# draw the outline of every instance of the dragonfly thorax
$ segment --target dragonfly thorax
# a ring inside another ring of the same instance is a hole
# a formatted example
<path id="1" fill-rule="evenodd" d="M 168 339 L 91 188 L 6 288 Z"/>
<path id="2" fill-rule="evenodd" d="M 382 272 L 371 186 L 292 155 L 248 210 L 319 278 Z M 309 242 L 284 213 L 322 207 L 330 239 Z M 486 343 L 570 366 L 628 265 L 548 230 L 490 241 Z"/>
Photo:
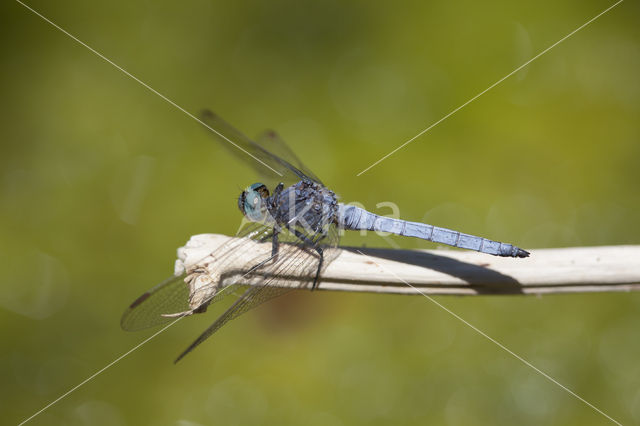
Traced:
<path id="1" fill-rule="evenodd" d="M 281 191 L 277 191 L 270 197 L 272 205 L 272 214 L 275 222 L 284 227 L 303 228 L 306 234 L 312 235 L 325 234 L 329 226 L 336 221 L 337 213 L 337 197 L 332 191 L 321 185 L 311 181 L 303 180 Z"/>

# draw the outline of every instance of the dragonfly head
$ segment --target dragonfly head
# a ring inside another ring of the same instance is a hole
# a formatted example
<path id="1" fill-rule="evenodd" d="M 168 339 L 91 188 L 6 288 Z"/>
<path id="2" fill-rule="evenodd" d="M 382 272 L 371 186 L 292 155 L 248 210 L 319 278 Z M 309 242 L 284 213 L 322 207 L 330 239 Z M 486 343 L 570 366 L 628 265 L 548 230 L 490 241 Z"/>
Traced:
<path id="1" fill-rule="evenodd" d="M 247 219 L 254 222 L 260 222 L 264 220 L 268 214 L 266 199 L 269 197 L 269 192 L 266 186 L 261 183 L 254 183 L 245 189 L 240 195 L 238 199 L 238 206 L 240 210 Z"/>

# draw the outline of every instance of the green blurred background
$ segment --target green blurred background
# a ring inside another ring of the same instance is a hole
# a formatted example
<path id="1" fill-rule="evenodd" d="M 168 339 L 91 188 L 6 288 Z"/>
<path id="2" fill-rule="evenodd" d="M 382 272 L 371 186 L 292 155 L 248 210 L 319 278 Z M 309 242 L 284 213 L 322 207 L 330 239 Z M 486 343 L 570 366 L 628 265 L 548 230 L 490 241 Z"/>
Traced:
<path id="1" fill-rule="evenodd" d="M 209 106 L 250 135 L 275 127 L 310 168 L 347 201 L 357 201 L 377 213 L 376 202 L 394 201 L 402 216 L 514 243 L 529 249 L 639 243 L 640 179 L 640 10 L 636 2 L 625 2 L 361 177 L 357 173 L 613 3 L 605 1 L 477 2 L 351 2 L 275 1 L 93 2 L 32 0 L 28 4 L 192 113 Z M 255 180 L 254 172 L 211 141 L 197 123 L 14 1 L 0 5 L 2 110 L 0 116 L 0 409 L 4 422 L 19 422 L 155 332 L 125 333 L 118 328 L 121 312 L 139 294 L 172 273 L 176 248 L 196 233 L 235 233 L 241 217 L 234 203 L 240 188 Z M 421 297 L 304 292 L 272 302 L 236 320 L 175 367 L 171 360 L 215 318 L 216 310 L 180 322 L 35 419 L 32 424 L 100 425 L 297 424 L 326 425 L 385 424 L 580 424 L 608 424 L 602 416 Z M 640 294 L 589 294 L 541 297 L 439 297 L 439 301 L 624 424 L 640 423 Z M 381 237 L 345 236 L 345 245 L 389 246 Z M 395 238 L 402 248 L 434 248 L 426 242 Z"/>

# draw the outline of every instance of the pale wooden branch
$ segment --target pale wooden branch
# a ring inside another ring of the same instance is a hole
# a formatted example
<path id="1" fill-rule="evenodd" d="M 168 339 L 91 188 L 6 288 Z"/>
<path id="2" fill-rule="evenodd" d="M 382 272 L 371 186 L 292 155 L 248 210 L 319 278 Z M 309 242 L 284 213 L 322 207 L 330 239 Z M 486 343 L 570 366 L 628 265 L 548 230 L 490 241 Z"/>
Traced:
<path id="1" fill-rule="evenodd" d="M 323 272 L 318 289 L 322 290 L 408 294 L 471 295 L 494 294 L 534 294 L 596 292 L 614 292 L 640 290 L 640 246 L 620 246 L 579 247 L 548 249 L 531 249 L 531 257 L 525 259 L 503 258 L 470 251 L 452 250 L 398 250 L 390 249 L 342 247 L 338 256 Z M 179 250 L 182 261 L 188 257 L 201 259 L 203 254 L 212 251 L 233 237 L 214 234 L 203 234 L 192 237 L 187 246 Z M 270 244 L 260 244 L 262 250 L 270 250 Z"/>

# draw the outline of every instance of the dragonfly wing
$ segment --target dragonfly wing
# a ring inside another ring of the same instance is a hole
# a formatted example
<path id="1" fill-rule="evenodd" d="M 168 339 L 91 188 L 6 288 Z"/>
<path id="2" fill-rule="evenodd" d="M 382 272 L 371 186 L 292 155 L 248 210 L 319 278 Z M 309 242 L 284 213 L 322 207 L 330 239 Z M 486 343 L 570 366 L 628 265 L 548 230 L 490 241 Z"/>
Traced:
<path id="1" fill-rule="evenodd" d="M 331 225 L 324 236 L 306 234 L 305 236 L 308 240 L 317 242 L 316 246 L 302 244 L 299 238 L 288 232 L 282 231 L 279 254 L 273 263 L 267 264 L 251 273 L 250 277 L 246 275 L 242 278 L 248 279 L 252 278 L 253 282 L 242 295 L 175 360 L 177 362 L 217 331 L 229 321 L 266 301 L 297 288 L 311 287 L 318 269 L 320 257 L 315 247 L 322 247 L 324 255 L 323 270 L 335 257 L 339 234 L 335 225 Z"/>
<path id="2" fill-rule="evenodd" d="M 290 164 L 294 165 L 299 171 L 303 172 L 308 179 L 316 182 L 322 184 L 319 178 L 302 163 L 293 151 L 277 132 L 269 129 L 259 135 L 256 140 L 257 144 L 280 158 L 285 160 Z"/>
<path id="3" fill-rule="evenodd" d="M 189 310 L 189 291 L 188 286 L 184 283 L 185 274 L 177 276 L 172 276 L 141 295 L 126 310 L 121 319 L 121 327 L 127 331 L 135 331 L 169 322 L 172 318 L 163 316 L 163 314 L 172 314 Z"/>
<path id="4" fill-rule="evenodd" d="M 247 307 L 249 303 L 245 301 L 255 299 L 256 294 L 260 292 L 259 288 L 253 286 L 248 288 L 242 296 L 235 301 L 233 305 L 229 308 L 186 349 L 177 357 L 174 363 L 176 363 L 208 338 L 229 321 L 235 318 L 258 304 L 254 304 L 250 307 Z M 271 287 L 268 293 L 271 293 L 271 297 L 275 297 L 292 290 L 292 288 L 278 287 Z M 263 290 L 262 293 L 267 294 Z"/>
<path id="5" fill-rule="evenodd" d="M 121 318 L 121 327 L 127 331 L 134 331 L 167 323 L 173 319 L 172 314 L 189 313 L 197 310 L 204 311 L 205 306 L 215 302 L 230 294 L 234 293 L 236 289 L 230 286 L 219 292 L 211 287 L 218 285 L 218 282 L 212 282 L 208 285 L 199 286 L 193 293 L 185 280 L 188 276 L 187 272 L 177 276 L 172 276 L 141 295 L 126 309 Z M 213 253 L 208 254 L 200 261 L 193 264 L 199 264 L 206 259 L 211 258 L 210 261 L 215 262 L 219 269 L 224 269 L 240 259 L 255 258 L 250 252 L 253 248 L 250 242 L 265 240 L 270 241 L 271 229 L 258 223 L 250 223 L 238 232 L 237 237 L 224 244 Z M 195 301 L 200 301 L 195 305 Z"/>
<path id="6" fill-rule="evenodd" d="M 210 110 L 203 110 L 200 115 L 200 120 L 214 137 L 230 152 L 253 167 L 262 176 L 270 183 L 278 182 L 293 183 L 304 179 L 315 180 L 314 176 L 309 176 L 289 161 L 255 142 L 239 131 Z M 280 153 L 288 156 L 291 151 L 288 147 Z M 292 159 L 294 163 L 301 164 L 294 155 Z M 274 146 L 280 143 L 276 142 Z"/>

